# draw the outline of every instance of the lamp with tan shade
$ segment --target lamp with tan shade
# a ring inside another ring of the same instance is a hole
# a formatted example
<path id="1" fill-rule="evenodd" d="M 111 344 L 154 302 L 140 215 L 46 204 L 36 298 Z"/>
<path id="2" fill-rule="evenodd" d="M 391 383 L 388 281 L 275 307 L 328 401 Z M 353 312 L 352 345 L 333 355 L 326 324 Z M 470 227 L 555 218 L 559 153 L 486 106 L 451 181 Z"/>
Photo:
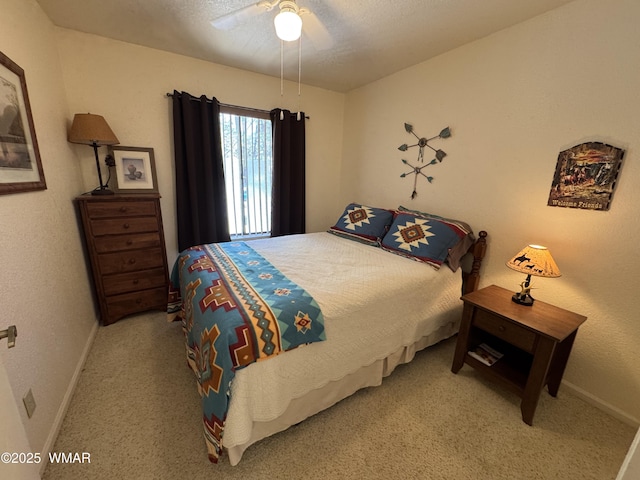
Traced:
<path id="1" fill-rule="evenodd" d="M 559 269 L 549 251 L 546 247 L 538 245 L 528 245 L 505 264 L 513 270 L 527 274 L 526 280 L 521 283 L 521 291 L 512 295 L 512 301 L 521 305 L 530 306 L 534 304 L 534 298 L 530 295 L 531 285 L 531 275 L 536 276 L 552 278 L 561 276 Z"/>
<path id="2" fill-rule="evenodd" d="M 109 145 L 117 145 L 119 141 L 103 117 L 99 115 L 88 114 L 75 114 L 73 122 L 68 134 L 68 141 L 72 143 L 91 145 L 94 149 L 95 159 L 100 185 L 90 193 L 93 195 L 112 195 L 114 192 L 108 188 L 108 185 L 104 184 L 102 179 L 97 148 L 100 146 Z"/>

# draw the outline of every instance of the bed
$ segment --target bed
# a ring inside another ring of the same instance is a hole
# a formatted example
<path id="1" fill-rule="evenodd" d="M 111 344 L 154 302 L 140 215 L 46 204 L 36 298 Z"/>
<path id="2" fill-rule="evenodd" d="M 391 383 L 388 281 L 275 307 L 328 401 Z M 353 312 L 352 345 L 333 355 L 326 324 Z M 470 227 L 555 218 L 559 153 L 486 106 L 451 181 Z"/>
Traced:
<path id="1" fill-rule="evenodd" d="M 360 389 L 380 384 L 398 365 L 412 360 L 416 352 L 457 333 L 462 310 L 461 294 L 478 288 L 480 264 L 485 253 L 487 232 L 481 231 L 476 239 L 467 224 L 405 209 L 385 210 L 350 203 L 330 231 L 222 244 L 200 245 L 181 253 L 172 270 L 168 312 L 170 319 L 182 319 L 189 365 L 194 370 L 202 399 L 204 435 L 210 460 L 215 463 L 224 451 L 232 465 L 236 465 L 249 445 L 283 430 L 331 406 Z M 288 325 L 268 316 L 288 311 L 293 319 Z M 437 247 L 439 254 L 417 252 L 413 246 Z M 260 310 L 259 318 L 247 318 Z M 215 311 L 219 319 L 210 320 Z M 269 304 L 269 294 L 276 300 Z"/>

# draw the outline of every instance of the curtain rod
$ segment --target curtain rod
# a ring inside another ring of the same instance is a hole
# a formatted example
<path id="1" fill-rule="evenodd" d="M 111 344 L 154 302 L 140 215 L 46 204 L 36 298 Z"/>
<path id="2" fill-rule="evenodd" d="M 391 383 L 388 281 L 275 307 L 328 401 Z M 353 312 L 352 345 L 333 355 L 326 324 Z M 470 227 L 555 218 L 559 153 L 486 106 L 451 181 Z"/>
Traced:
<path id="1" fill-rule="evenodd" d="M 234 105 L 218 102 L 220 106 L 229 108 L 234 109 L 241 110 L 258 113 L 263 114 L 270 114 L 270 111 L 259 109 L 248 107 Z M 175 95 L 171 93 L 166 93 L 166 97 L 172 97 Z M 309 115 L 305 115 L 305 119 L 310 119 Z M 208 102 L 211 102 L 213 100 L 207 99 Z"/>

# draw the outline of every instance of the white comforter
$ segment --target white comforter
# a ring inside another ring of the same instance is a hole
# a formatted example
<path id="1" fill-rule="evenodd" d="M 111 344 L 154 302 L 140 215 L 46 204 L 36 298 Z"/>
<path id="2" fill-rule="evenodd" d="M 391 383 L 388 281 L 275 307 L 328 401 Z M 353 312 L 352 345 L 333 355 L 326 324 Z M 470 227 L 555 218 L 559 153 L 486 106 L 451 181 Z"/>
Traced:
<path id="1" fill-rule="evenodd" d="M 238 371 L 232 384 L 230 409 L 226 421 L 223 445 L 228 448 L 247 443 L 251 437 L 254 422 L 268 422 L 281 416 L 292 401 L 392 354 L 402 348 L 411 345 L 444 325 L 458 322 L 461 314 L 461 273 L 454 273 L 445 265 L 438 272 L 430 266 L 369 246 L 323 232 L 251 241 L 250 245 L 292 280 L 310 293 L 319 305 L 324 315 L 327 340 L 296 349 Z"/>

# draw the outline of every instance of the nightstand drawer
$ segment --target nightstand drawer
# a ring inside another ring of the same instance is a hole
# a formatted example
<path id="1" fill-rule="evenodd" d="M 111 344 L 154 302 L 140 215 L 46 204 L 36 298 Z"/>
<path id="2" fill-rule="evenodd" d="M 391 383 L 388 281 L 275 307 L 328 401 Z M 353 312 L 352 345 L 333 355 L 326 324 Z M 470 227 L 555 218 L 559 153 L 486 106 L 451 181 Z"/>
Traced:
<path id="1" fill-rule="evenodd" d="M 474 316 L 472 321 L 473 325 L 495 336 L 504 340 L 517 347 L 530 353 L 533 352 L 536 339 L 535 333 L 513 323 L 496 315 L 481 309 L 476 309 Z"/>
<path id="2" fill-rule="evenodd" d="M 158 223 L 156 217 L 133 217 L 131 218 L 94 220 L 91 223 L 91 229 L 94 236 L 99 236 L 117 234 L 137 233 L 158 231 Z"/>
<path id="3" fill-rule="evenodd" d="M 111 253 L 98 255 L 98 262 L 102 275 L 131 272 L 150 269 L 156 267 L 162 267 L 164 263 L 162 248 L 151 248 L 153 249 L 127 251 L 116 253 Z"/>
<path id="4" fill-rule="evenodd" d="M 123 274 L 109 275 L 103 277 L 103 285 L 105 294 L 109 296 L 114 295 L 159 287 L 168 288 L 165 284 L 165 274 L 163 268 L 157 268 L 150 270 L 146 270 Z"/>
<path id="5" fill-rule="evenodd" d="M 154 200 L 145 200 L 132 202 L 128 201 L 118 202 L 87 203 L 87 212 L 90 219 L 113 217 L 132 216 L 156 216 L 156 206 Z"/>
<path id="6" fill-rule="evenodd" d="M 98 253 L 107 253 L 126 250 L 139 249 L 144 249 L 161 246 L 161 240 L 159 232 L 152 232 L 148 233 L 145 233 L 129 235 L 122 235 L 95 237 L 95 248 Z"/>

